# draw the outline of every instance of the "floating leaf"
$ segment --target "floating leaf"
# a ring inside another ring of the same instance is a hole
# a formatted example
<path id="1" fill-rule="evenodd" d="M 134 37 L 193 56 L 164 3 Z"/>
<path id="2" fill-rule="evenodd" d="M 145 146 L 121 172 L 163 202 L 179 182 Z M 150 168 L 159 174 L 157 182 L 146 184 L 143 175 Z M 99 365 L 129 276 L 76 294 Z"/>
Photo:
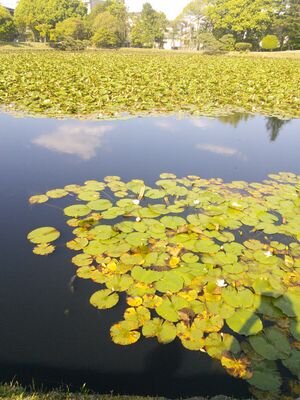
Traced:
<path id="1" fill-rule="evenodd" d="M 132 308 L 127 308 L 124 314 L 124 319 L 127 321 L 132 321 L 136 325 L 139 327 L 144 326 L 146 322 L 150 320 L 151 316 L 150 312 L 149 311 L 146 307 L 140 306 L 136 308 L 130 307 Z"/>
<path id="2" fill-rule="evenodd" d="M 183 279 L 180 275 L 175 272 L 166 272 L 163 277 L 163 278 L 156 282 L 155 286 L 157 290 L 163 293 L 169 292 L 174 293 L 175 293 L 181 290 L 184 284 L 184 280 Z"/>
<path id="3" fill-rule="evenodd" d="M 48 197 L 48 196 L 41 194 L 43 195 L 35 195 L 30 197 L 29 199 L 29 203 L 32 204 L 39 204 L 47 202 L 49 198 Z"/>
<path id="4" fill-rule="evenodd" d="M 46 191 L 46 195 L 50 198 L 56 199 L 64 197 L 68 195 L 68 192 L 66 190 L 62 189 L 54 189 L 47 192 Z"/>
<path id="5" fill-rule="evenodd" d="M 77 204 L 79 205 L 74 205 L 66 207 L 64 210 L 65 215 L 69 216 L 70 217 L 79 217 L 88 215 L 91 211 L 90 208 L 85 205 L 81 204 Z"/>
<path id="6" fill-rule="evenodd" d="M 139 339 L 141 334 L 137 331 L 134 331 L 137 327 L 135 323 L 131 321 L 121 321 L 111 327 L 110 332 L 112 339 L 115 344 L 122 345 L 128 345 L 136 343 Z"/>
<path id="7" fill-rule="evenodd" d="M 250 311 L 246 310 L 237 310 L 234 315 L 225 320 L 227 324 L 233 331 L 243 335 L 249 336 L 250 335 L 254 335 L 260 332 L 263 328 L 262 322 L 258 316 L 254 313 Z"/>
<path id="8" fill-rule="evenodd" d="M 40 244 L 39 244 L 33 248 L 33 253 L 38 255 L 42 255 L 43 256 L 48 255 L 54 252 L 55 250 L 55 246 L 51 245 L 47 243 L 42 243 Z"/>
<path id="9" fill-rule="evenodd" d="M 112 207 L 112 203 L 108 200 L 104 199 L 102 199 L 98 200 L 90 201 L 87 205 L 91 210 L 98 211 L 103 211 L 108 209 Z"/>
<path id="10" fill-rule="evenodd" d="M 60 237 L 60 234 L 58 230 L 57 230 L 53 227 L 42 227 L 36 229 L 32 231 L 27 235 L 27 239 L 33 243 L 36 244 L 47 244 L 56 240 Z"/>
<path id="11" fill-rule="evenodd" d="M 99 309 L 108 309 L 113 307 L 118 303 L 119 299 L 119 297 L 117 293 L 115 293 L 108 289 L 104 289 L 96 292 L 91 296 L 90 301 L 91 305 Z"/>
<path id="12" fill-rule="evenodd" d="M 176 337 L 177 331 L 175 326 L 173 323 L 166 321 L 161 320 L 163 319 L 158 318 L 154 318 L 154 319 L 147 321 L 144 325 L 142 331 L 143 335 L 148 338 L 151 337 L 157 337 L 159 343 L 166 344 L 172 342 Z"/>

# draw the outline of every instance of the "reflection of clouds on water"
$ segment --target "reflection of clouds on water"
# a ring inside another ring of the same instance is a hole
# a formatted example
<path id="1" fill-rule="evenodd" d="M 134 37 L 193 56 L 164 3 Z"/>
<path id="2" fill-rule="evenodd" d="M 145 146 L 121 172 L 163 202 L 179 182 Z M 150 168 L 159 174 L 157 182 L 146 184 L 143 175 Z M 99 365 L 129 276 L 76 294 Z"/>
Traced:
<path id="1" fill-rule="evenodd" d="M 205 129 L 209 126 L 209 122 L 208 119 L 198 118 L 194 118 L 191 120 L 192 124 L 193 125 L 198 128 Z"/>
<path id="2" fill-rule="evenodd" d="M 177 130 L 178 132 L 179 125 L 181 120 L 179 119 L 174 119 L 170 120 L 163 120 L 155 121 L 155 125 L 162 130 L 168 131 L 171 132 Z M 208 119 L 200 118 L 194 118 L 187 120 L 190 121 L 193 126 L 197 128 L 206 129 L 209 125 L 209 121 Z M 186 133 L 186 130 L 182 128 L 182 132 Z M 184 117 L 182 120 L 185 121 Z"/>
<path id="3" fill-rule="evenodd" d="M 163 130 L 169 131 L 173 131 L 176 127 L 176 121 L 156 121 L 155 124 L 157 127 Z"/>
<path id="4" fill-rule="evenodd" d="M 101 139 L 105 134 L 113 129 L 113 127 L 108 125 L 104 126 L 80 126 L 71 123 L 66 125 L 61 126 L 55 131 L 51 133 L 42 135 L 33 140 L 33 143 L 48 149 L 61 153 L 75 155 L 85 160 L 88 160 L 95 157 L 97 149 L 102 146 Z"/>
<path id="5" fill-rule="evenodd" d="M 235 156 L 245 161 L 247 160 L 247 157 L 237 149 L 236 148 L 218 145 L 211 144 L 207 143 L 208 144 L 197 144 L 196 147 L 197 149 L 209 152 L 216 154 L 219 154 L 225 156 Z"/>

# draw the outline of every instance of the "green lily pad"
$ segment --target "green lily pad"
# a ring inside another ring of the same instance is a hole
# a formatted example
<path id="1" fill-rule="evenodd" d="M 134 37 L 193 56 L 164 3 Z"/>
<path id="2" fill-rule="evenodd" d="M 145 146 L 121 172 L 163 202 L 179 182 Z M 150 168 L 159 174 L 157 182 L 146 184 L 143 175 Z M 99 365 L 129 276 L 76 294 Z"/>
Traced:
<path id="1" fill-rule="evenodd" d="M 115 293 L 108 289 L 104 289 L 96 292 L 91 296 L 90 301 L 91 305 L 99 309 L 108 309 L 113 307 L 118 303 L 119 299 L 119 297 L 117 293 Z"/>
<path id="2" fill-rule="evenodd" d="M 235 314 L 230 317 L 226 320 L 227 325 L 235 332 L 244 335 L 248 336 L 250 335 L 254 335 L 260 332 L 263 328 L 262 322 L 258 316 L 254 313 L 250 311 L 241 309 L 236 311 Z"/>
<path id="3" fill-rule="evenodd" d="M 154 318 L 154 319 L 147 321 L 144 325 L 142 329 L 142 335 L 148 338 L 151 337 L 157 337 L 159 343 L 166 344 L 172 342 L 176 337 L 177 332 L 176 328 L 174 324 L 168 321 L 165 321 L 159 318 Z"/>
<path id="4" fill-rule="evenodd" d="M 56 229 L 53 227 L 42 227 L 36 229 L 32 231 L 27 235 L 27 239 L 31 242 L 37 244 L 41 244 L 48 243 L 52 242 L 56 240 L 60 237 L 60 232 Z"/>
<path id="5" fill-rule="evenodd" d="M 69 216 L 70 217 L 80 217 L 88 215 L 91 211 L 91 210 L 88 206 L 81 204 L 76 204 L 78 205 L 74 205 L 66 207 L 64 210 L 65 215 Z"/>

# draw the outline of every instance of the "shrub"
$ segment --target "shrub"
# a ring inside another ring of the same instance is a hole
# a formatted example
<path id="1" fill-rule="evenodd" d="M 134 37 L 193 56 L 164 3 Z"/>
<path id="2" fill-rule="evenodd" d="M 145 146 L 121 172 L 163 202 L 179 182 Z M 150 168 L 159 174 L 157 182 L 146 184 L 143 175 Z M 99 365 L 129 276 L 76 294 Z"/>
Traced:
<path id="1" fill-rule="evenodd" d="M 227 35 L 223 35 L 219 40 L 222 44 L 222 45 L 223 50 L 229 51 L 233 51 L 235 48 L 235 41 L 236 43 L 234 36 L 231 34 L 225 34 Z"/>
<path id="2" fill-rule="evenodd" d="M 262 40 L 261 45 L 262 49 L 269 50 L 273 50 L 278 48 L 279 46 L 280 48 L 280 44 L 279 40 L 276 35 L 266 35 Z"/>
<path id="3" fill-rule="evenodd" d="M 235 50 L 240 51 L 250 51 L 252 48 L 252 44 L 247 42 L 239 42 L 235 44 Z"/>
<path id="4" fill-rule="evenodd" d="M 223 50 L 222 47 L 222 43 L 217 40 L 212 33 L 209 32 L 199 33 L 198 39 L 200 44 L 200 48 L 204 50 L 205 52 L 210 53 L 217 53 Z"/>
<path id="5" fill-rule="evenodd" d="M 52 47 L 58 50 L 65 51 L 82 51 L 86 49 L 87 45 L 87 41 L 76 40 L 70 37 L 69 38 L 65 38 L 63 41 L 57 42 L 53 42 L 49 45 Z"/>

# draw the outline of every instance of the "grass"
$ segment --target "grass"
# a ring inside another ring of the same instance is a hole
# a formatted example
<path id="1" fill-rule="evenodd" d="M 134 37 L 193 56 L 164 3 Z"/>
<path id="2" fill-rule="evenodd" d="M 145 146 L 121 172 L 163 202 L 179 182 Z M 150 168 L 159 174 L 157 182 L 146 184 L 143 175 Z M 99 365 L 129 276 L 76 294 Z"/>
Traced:
<path id="1" fill-rule="evenodd" d="M 146 396 L 148 397 L 135 396 L 105 395 L 89 393 L 84 389 L 78 393 L 72 393 L 66 390 L 58 389 L 60 390 L 53 391 L 46 393 L 41 392 L 31 389 L 26 390 L 18 384 L 14 383 L 0 385 L 0 399 L 9 400 L 163 400 L 163 397 L 154 397 Z M 230 397 L 219 395 L 209 399 L 212 400 L 236 400 Z M 209 400 L 208 398 L 199 396 L 196 400 Z"/>
<path id="2" fill-rule="evenodd" d="M 185 112 L 197 114 L 213 115 L 237 111 L 279 116 L 287 118 L 300 117 L 300 58 L 265 57 L 260 55 L 232 55 L 210 56 L 192 53 L 149 51 L 114 50 L 110 51 L 88 51 L 81 53 L 68 53 L 49 51 L 21 50 L 23 51 L 0 50 L 0 105 L 7 109 L 57 117 L 68 116 L 102 118 L 118 116 L 122 113 L 136 114 Z"/>

